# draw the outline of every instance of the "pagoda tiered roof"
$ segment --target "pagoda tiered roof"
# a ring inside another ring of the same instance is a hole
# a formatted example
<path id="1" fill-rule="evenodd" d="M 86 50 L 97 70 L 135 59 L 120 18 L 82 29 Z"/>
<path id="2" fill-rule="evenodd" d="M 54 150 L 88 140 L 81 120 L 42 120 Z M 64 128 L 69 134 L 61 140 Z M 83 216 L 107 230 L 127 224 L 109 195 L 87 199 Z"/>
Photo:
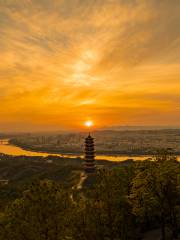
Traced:
<path id="1" fill-rule="evenodd" d="M 94 172 L 95 170 L 95 156 L 94 143 L 94 139 L 90 134 L 86 137 L 85 142 L 85 162 L 84 166 L 85 172 L 90 173 L 90 172 Z"/>

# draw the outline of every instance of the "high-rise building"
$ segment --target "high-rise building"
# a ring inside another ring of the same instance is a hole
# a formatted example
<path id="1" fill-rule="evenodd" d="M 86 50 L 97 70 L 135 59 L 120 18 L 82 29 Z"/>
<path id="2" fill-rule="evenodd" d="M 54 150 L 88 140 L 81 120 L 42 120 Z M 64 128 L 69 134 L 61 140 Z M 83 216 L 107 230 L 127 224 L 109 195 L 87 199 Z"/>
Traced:
<path id="1" fill-rule="evenodd" d="M 94 139 L 89 133 L 88 137 L 85 138 L 85 158 L 84 169 L 86 173 L 91 173 L 95 172 L 95 154 L 94 143 Z"/>

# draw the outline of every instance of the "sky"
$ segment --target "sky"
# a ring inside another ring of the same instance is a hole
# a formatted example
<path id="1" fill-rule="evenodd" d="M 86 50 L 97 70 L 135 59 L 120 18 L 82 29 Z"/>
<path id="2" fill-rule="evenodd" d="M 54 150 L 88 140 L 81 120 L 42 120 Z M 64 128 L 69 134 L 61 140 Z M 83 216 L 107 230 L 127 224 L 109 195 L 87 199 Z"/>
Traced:
<path id="1" fill-rule="evenodd" d="M 0 127 L 0 131 L 29 131 L 71 129 L 82 129 L 83 121 L 92 120 L 97 128 L 122 125 L 150 125 L 173 126 L 180 125 L 180 0 L 174 0 L 55 0 L 0 0 Z"/>

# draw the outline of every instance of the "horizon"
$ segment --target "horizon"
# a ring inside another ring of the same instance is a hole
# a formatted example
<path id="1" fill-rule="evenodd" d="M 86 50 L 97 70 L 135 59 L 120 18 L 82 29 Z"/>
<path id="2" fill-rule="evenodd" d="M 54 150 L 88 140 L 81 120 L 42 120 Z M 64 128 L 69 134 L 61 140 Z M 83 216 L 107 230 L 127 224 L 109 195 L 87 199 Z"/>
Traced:
<path id="1" fill-rule="evenodd" d="M 1 102 L 0 115 L 0 132 L 77 131 L 85 131 L 84 122 L 91 120 L 95 123 L 93 129 L 113 128 L 137 126 L 169 128 L 179 127 L 180 115 L 180 27 L 180 1 L 163 1 L 147 0 L 139 1 L 99 0 L 95 1 L 89 0 L 80 1 L 76 0 L 9 0 L 0 2 L 0 48 L 2 61 L 0 63 L 0 98 Z"/>
<path id="2" fill-rule="evenodd" d="M 0 134 L 21 134 L 58 134 L 65 134 L 69 133 L 69 134 L 73 133 L 74 134 L 78 134 L 83 133 L 83 134 L 91 132 L 92 134 L 96 132 L 111 131 L 144 131 L 148 130 L 151 131 L 158 130 L 156 131 L 167 130 L 180 130 L 180 125 L 174 126 L 158 126 L 154 125 L 140 126 L 129 126 L 124 125 L 120 126 L 113 126 L 97 128 L 89 129 L 84 127 L 84 128 L 80 130 L 78 129 L 66 129 L 46 130 L 22 131 L 17 130 L 11 131 L 0 131 Z"/>

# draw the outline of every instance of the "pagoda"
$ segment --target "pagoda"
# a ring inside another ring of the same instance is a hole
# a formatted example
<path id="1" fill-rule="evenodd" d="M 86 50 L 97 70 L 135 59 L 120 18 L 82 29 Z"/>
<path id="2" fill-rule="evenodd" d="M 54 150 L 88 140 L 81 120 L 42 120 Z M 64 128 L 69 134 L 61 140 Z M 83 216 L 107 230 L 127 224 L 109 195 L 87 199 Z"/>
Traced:
<path id="1" fill-rule="evenodd" d="M 85 139 L 85 158 L 84 169 L 86 173 L 91 173 L 95 172 L 95 156 L 94 143 L 94 139 L 95 138 L 91 137 L 90 132 L 89 134 Z"/>

